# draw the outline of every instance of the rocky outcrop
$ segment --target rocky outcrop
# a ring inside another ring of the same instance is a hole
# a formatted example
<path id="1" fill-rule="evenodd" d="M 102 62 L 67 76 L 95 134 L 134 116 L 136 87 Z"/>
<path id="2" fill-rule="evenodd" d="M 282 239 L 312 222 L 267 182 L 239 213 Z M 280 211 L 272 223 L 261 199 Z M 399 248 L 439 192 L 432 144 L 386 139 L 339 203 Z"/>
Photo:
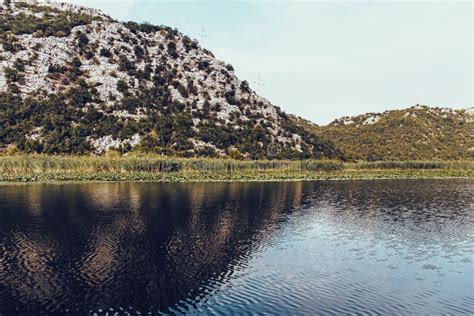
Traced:
<path id="1" fill-rule="evenodd" d="M 118 22 L 97 10 L 61 3 L 38 3 L 34 5 L 14 2 L 10 10 L 2 10 L 1 15 L 12 26 L 5 34 L 0 52 L 0 92 L 14 91 L 24 98 L 55 95 L 87 89 L 92 96 L 84 97 L 80 107 L 91 108 L 104 116 L 114 117 L 118 120 L 133 121 L 153 120 L 166 115 L 174 116 L 179 112 L 188 114 L 192 120 L 190 143 L 197 144 L 207 143 L 209 148 L 217 148 L 218 153 L 224 155 L 230 150 L 246 151 L 250 147 L 264 156 L 269 145 L 275 146 L 292 155 L 310 157 L 332 156 L 335 150 L 320 151 L 314 139 L 290 122 L 284 113 L 253 91 L 247 82 L 237 78 L 231 65 L 216 59 L 211 52 L 201 47 L 198 42 L 168 27 Z M 88 135 L 87 139 L 97 152 L 126 143 L 135 146 L 148 136 L 157 138 L 148 129 L 137 131 L 137 137 L 114 142 L 112 135 Z M 202 136 L 202 130 L 209 127 L 213 130 L 224 129 L 229 141 L 218 142 L 212 135 Z M 232 130 L 238 131 L 240 138 L 249 136 L 246 141 L 232 139 Z M 67 20 L 72 25 L 64 31 L 56 28 Z M 21 22 L 28 25 L 39 20 L 37 25 L 26 28 Z M 181 145 L 175 142 L 167 145 L 177 148 Z M 42 20 L 49 26 L 43 30 Z M 102 145 L 108 141 L 110 145 Z"/>

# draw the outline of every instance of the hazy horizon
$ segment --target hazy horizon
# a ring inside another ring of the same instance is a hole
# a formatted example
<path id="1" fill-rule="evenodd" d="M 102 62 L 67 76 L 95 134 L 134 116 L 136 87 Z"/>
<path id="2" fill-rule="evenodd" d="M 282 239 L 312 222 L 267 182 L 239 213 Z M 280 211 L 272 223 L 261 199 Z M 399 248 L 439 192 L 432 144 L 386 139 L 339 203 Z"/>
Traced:
<path id="1" fill-rule="evenodd" d="M 418 104 L 456 108 L 472 107 L 473 62 L 472 29 L 473 23 L 472 2 L 449 3 L 445 2 L 391 2 L 375 3 L 367 1 L 356 1 L 343 3 L 282 1 L 272 3 L 267 1 L 245 2 L 224 1 L 220 2 L 123 0 L 117 1 L 67 0 L 67 2 L 98 8 L 120 21 L 146 22 L 171 26 L 199 41 L 202 46 L 212 51 L 217 58 L 232 64 L 238 77 L 249 82 L 251 87 L 264 97 L 287 112 L 301 116 L 319 124 L 326 124 L 338 117 L 408 107 Z"/>

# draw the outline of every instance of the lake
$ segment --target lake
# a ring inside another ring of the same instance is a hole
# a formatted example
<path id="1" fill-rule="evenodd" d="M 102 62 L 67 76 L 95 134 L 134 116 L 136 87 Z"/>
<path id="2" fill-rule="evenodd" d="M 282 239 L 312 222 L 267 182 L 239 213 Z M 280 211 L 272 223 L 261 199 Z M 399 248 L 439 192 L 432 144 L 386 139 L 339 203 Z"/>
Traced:
<path id="1" fill-rule="evenodd" d="M 137 314 L 244 314 L 326 315 L 343 313 L 390 314 L 473 314 L 474 308 L 474 180 L 361 180 L 351 181 L 260 183 L 84 183 L 0 185 L 0 315 L 43 313 Z"/>

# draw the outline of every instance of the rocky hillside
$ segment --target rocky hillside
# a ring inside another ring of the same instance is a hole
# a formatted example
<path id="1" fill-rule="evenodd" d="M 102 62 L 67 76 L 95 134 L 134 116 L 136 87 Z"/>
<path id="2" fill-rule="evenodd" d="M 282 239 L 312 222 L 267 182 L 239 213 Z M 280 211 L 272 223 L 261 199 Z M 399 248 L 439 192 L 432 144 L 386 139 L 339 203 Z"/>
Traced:
<path id="1" fill-rule="evenodd" d="M 169 27 L 146 24 L 120 23 L 97 10 L 66 4 L 6 0 L 0 7 L 0 147 L 15 145 L 21 150 L 28 152 L 63 153 L 102 153 L 112 148 L 125 152 L 135 150 L 184 156 L 230 156 L 236 158 L 295 158 L 318 157 L 343 158 L 341 153 L 330 144 L 312 135 L 291 121 L 286 114 L 253 91 L 247 82 L 236 77 L 232 66 L 216 59 L 211 52 L 203 48 L 194 40 Z"/>
<path id="2" fill-rule="evenodd" d="M 344 153 L 348 159 L 355 160 L 457 160 L 474 158 L 474 108 L 463 110 L 456 110 L 418 105 L 407 109 L 387 111 L 380 113 L 372 113 L 351 117 L 343 117 L 334 121 L 326 126 L 317 126 L 300 119 L 293 119 L 298 125 L 310 131 L 314 134 L 332 140 Z"/>

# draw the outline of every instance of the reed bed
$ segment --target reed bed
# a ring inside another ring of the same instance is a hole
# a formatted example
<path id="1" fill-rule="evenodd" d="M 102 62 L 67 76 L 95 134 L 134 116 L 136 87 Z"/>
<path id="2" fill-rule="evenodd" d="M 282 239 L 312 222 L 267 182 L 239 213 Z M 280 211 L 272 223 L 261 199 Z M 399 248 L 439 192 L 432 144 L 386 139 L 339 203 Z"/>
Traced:
<path id="1" fill-rule="evenodd" d="M 424 161 L 343 163 L 339 161 L 323 160 L 277 160 L 245 161 L 226 159 L 175 158 L 160 156 L 120 156 L 116 157 L 82 156 L 17 155 L 15 156 L 0 156 L 0 181 L 56 181 L 79 180 L 132 181 L 177 181 L 181 182 L 190 181 L 263 180 L 321 179 L 397 178 L 470 177 L 474 177 L 474 161 L 436 162 Z"/>
<path id="2" fill-rule="evenodd" d="M 59 156 L 37 155 L 20 155 L 18 156 L 0 156 L 0 172 L 4 173 L 21 172 L 33 172 L 33 173 L 70 171 L 79 172 L 149 172 L 153 173 L 162 172 L 179 172 L 188 171 L 221 172 L 258 171 L 272 170 L 293 171 L 326 171 L 341 170 L 344 165 L 338 161 L 315 161 L 311 160 L 291 161 L 287 160 L 263 161 L 243 161 L 227 159 L 204 159 L 190 158 L 190 159 L 149 156 L 141 157 L 129 157 L 125 156 L 117 157 L 80 156 Z"/>
<path id="3" fill-rule="evenodd" d="M 416 170 L 444 169 L 461 169 L 470 170 L 474 169 L 474 161 L 378 161 L 376 162 L 362 162 L 350 164 L 345 165 L 346 168 L 361 169 L 393 169 Z"/>

